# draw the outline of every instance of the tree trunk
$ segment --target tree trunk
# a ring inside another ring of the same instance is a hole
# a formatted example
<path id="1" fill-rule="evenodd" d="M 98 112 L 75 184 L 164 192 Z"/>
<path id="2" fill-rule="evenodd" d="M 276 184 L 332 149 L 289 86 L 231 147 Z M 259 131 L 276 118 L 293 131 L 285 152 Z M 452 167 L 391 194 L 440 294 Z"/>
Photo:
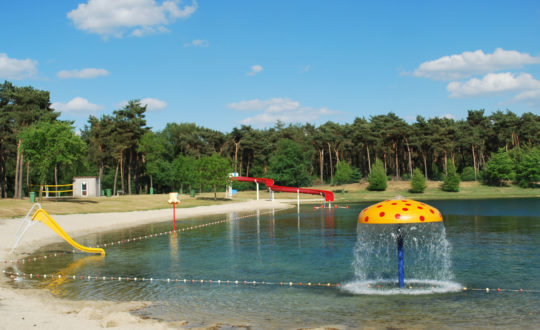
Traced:
<path id="1" fill-rule="evenodd" d="M 153 190 L 153 179 L 151 174 L 150 177 L 150 186 Z"/>
<path id="2" fill-rule="evenodd" d="M 122 194 L 125 194 L 124 174 L 123 165 L 123 151 L 120 158 L 120 172 L 121 184 L 121 188 Z"/>
<path id="3" fill-rule="evenodd" d="M 397 143 L 394 144 L 395 163 L 395 179 L 398 180 L 399 180 L 400 176 L 399 165 L 398 156 Z"/>
<path id="4" fill-rule="evenodd" d="M 319 158 L 320 172 L 320 176 L 321 184 L 324 184 L 324 174 L 323 176 L 324 170 L 324 149 L 321 148 L 319 151 Z"/>
<path id="5" fill-rule="evenodd" d="M 113 195 L 116 195 L 117 185 L 118 170 L 119 166 L 119 161 L 117 161 L 117 163 L 115 173 L 113 187 Z"/>
<path id="6" fill-rule="evenodd" d="M 407 139 L 405 139 L 406 144 L 408 153 L 408 162 L 409 170 L 411 178 L 412 178 L 413 174 L 412 163 L 411 156 L 411 152 L 409 144 Z"/>
<path id="7" fill-rule="evenodd" d="M 473 145 L 471 146 L 472 150 L 473 161 L 474 175 L 475 181 L 477 181 L 477 164 L 475 150 L 475 146 Z"/>
<path id="8" fill-rule="evenodd" d="M 216 202 L 217 198 L 217 191 L 215 183 L 213 186 L 214 190 L 213 188 L 214 192 L 214 199 Z"/>
<path id="9" fill-rule="evenodd" d="M 22 181 L 23 175 L 23 170 L 24 158 L 24 154 L 22 150 L 21 151 L 20 159 L 19 178 L 18 188 L 19 190 L 19 198 L 21 199 L 23 198 L 22 185 L 23 179 Z"/>
<path id="10" fill-rule="evenodd" d="M 428 178 L 428 174 L 427 161 L 427 157 L 422 151 L 422 155 L 424 164 L 425 177 L 427 181 Z"/>
<path id="11" fill-rule="evenodd" d="M 238 173 L 238 158 L 239 142 L 234 142 L 235 146 L 235 150 L 234 163 L 235 173 Z"/>
<path id="12" fill-rule="evenodd" d="M 448 151 L 444 150 L 444 169 L 445 175 L 448 175 L 447 170 L 447 152 Z"/>
<path id="13" fill-rule="evenodd" d="M 130 154 L 128 166 L 128 194 L 131 195 L 131 174 L 132 156 L 132 151 L 130 148 Z"/>
<path id="14" fill-rule="evenodd" d="M 29 171 L 29 167 L 30 163 L 28 160 L 27 163 L 26 184 L 28 194 L 30 194 L 30 184 Z"/>
<path id="15" fill-rule="evenodd" d="M 19 180 L 18 179 L 19 175 L 19 171 L 20 153 L 20 148 L 21 140 L 19 140 L 17 146 L 16 164 L 15 169 L 14 189 L 14 198 L 18 198 L 18 184 Z"/>
<path id="16" fill-rule="evenodd" d="M 330 143 L 328 143 L 329 156 L 330 162 L 330 182 L 332 185 L 333 181 L 333 162 L 332 158 L 331 147 Z"/>
<path id="17" fill-rule="evenodd" d="M 58 186 L 57 169 L 57 165 L 55 165 L 54 168 L 54 178 L 56 187 L 55 192 L 56 190 L 56 197 L 60 196 L 59 195 L 58 190 Z"/>
<path id="18" fill-rule="evenodd" d="M 369 174 L 371 174 L 371 163 L 370 158 L 369 147 L 367 143 L 366 144 L 366 151 L 367 155 L 368 163 Z"/>
<path id="19" fill-rule="evenodd" d="M 100 183 L 101 181 L 102 183 L 103 172 L 104 168 L 103 161 L 100 161 L 99 173 L 98 174 Z"/>
<path id="20" fill-rule="evenodd" d="M 39 202 L 41 203 L 42 201 L 43 189 L 45 182 L 43 179 L 40 183 L 39 194 Z"/>

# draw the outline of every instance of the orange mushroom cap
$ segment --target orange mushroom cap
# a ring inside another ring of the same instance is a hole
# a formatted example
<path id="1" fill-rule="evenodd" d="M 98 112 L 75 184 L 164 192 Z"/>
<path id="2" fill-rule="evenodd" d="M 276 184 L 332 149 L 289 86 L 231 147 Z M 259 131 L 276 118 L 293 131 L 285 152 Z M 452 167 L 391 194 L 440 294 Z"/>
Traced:
<path id="1" fill-rule="evenodd" d="M 427 204 L 409 199 L 397 199 L 393 200 L 387 200 L 370 206 L 361 211 L 358 217 L 358 223 L 385 224 L 415 223 L 434 222 L 443 222 L 443 217 L 439 210 Z"/>

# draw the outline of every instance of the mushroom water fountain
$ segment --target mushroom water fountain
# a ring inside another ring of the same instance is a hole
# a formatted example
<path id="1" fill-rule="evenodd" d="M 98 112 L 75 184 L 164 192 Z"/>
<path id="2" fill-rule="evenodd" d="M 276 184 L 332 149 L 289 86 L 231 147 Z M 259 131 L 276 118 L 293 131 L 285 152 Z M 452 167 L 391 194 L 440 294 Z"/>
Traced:
<path id="1" fill-rule="evenodd" d="M 413 293 L 417 294 L 439 292 L 460 291 L 460 285 L 452 281 L 453 277 L 450 259 L 450 246 L 447 240 L 441 212 L 432 206 L 427 204 L 409 199 L 400 198 L 377 203 L 366 208 L 359 213 L 357 229 L 358 236 L 355 248 L 355 258 L 353 265 L 355 272 L 355 278 L 352 282 L 345 284 L 343 288 L 354 293 L 372 294 L 388 294 Z M 396 285 L 396 269 L 397 271 L 397 288 Z"/>

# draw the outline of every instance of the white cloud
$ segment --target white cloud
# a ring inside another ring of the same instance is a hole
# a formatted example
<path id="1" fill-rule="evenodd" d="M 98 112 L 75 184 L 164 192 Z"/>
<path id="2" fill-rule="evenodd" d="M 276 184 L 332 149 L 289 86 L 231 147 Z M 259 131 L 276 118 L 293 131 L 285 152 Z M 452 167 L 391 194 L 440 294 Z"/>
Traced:
<path id="1" fill-rule="evenodd" d="M 309 64 L 305 66 L 304 66 L 302 70 L 303 72 L 307 72 L 311 70 L 311 65 Z"/>
<path id="2" fill-rule="evenodd" d="M 260 65 L 254 65 L 251 67 L 251 71 L 246 74 L 246 75 L 250 76 L 253 76 L 263 71 L 265 69 Z"/>
<path id="3" fill-rule="evenodd" d="M 441 118 L 450 119 L 454 119 L 454 116 L 451 114 L 448 113 L 443 115 L 442 114 Z"/>
<path id="4" fill-rule="evenodd" d="M 77 28 L 84 31 L 101 35 L 105 37 L 112 36 L 120 38 L 129 33 L 134 36 L 140 37 L 149 34 L 167 32 L 166 25 L 173 23 L 177 18 L 187 18 L 195 12 L 198 6 L 196 0 L 192 1 L 191 5 L 186 5 L 180 9 L 176 0 L 168 0 L 158 3 L 154 0 L 88 0 L 87 3 L 79 4 L 77 8 L 68 13 L 67 17 L 72 20 Z"/>
<path id="5" fill-rule="evenodd" d="M 163 109 L 167 107 L 168 106 L 167 102 L 158 99 L 152 98 L 144 98 L 139 101 L 142 106 L 146 106 L 148 111 L 158 111 Z M 128 103 L 128 101 L 123 101 L 117 104 L 117 108 L 122 108 L 126 106 Z"/>
<path id="6" fill-rule="evenodd" d="M 6 53 L 0 53 L 0 78 L 5 79 L 21 80 L 27 78 L 31 77 L 37 73 L 37 68 L 38 62 L 34 60 L 30 59 L 26 59 L 22 60 L 19 59 L 9 58 Z"/>
<path id="7" fill-rule="evenodd" d="M 481 79 L 474 78 L 464 82 L 451 82 L 447 85 L 447 89 L 450 93 L 450 97 L 457 98 L 487 94 L 514 91 L 527 91 L 540 89 L 540 81 L 536 80 L 528 73 L 522 73 L 516 76 L 513 73 L 508 72 L 504 73 L 490 73 L 486 75 Z"/>
<path id="8" fill-rule="evenodd" d="M 327 108 L 322 108 L 302 107 L 298 101 L 294 101 L 288 98 L 271 98 L 273 99 L 263 100 L 256 99 L 231 103 L 227 105 L 228 108 L 238 111 L 263 112 L 252 117 L 249 117 L 241 121 L 241 124 L 253 125 L 258 126 L 263 126 L 274 123 L 279 120 L 285 122 L 293 123 L 304 122 L 312 122 L 317 121 L 320 117 L 339 113 L 336 111 L 330 110 Z"/>
<path id="9" fill-rule="evenodd" d="M 520 68 L 528 64 L 536 64 L 540 63 L 540 56 L 532 56 L 526 53 L 522 53 L 512 50 L 505 50 L 501 48 L 497 48 L 492 54 L 485 54 L 481 49 L 473 52 L 465 52 L 458 54 L 448 56 L 444 56 L 438 59 L 422 63 L 413 73 L 414 76 L 436 79 L 447 80 L 455 80 L 469 77 L 476 74 L 483 74 L 500 70 Z"/>
<path id="10" fill-rule="evenodd" d="M 145 98 L 140 101 L 143 106 L 146 105 L 148 111 L 157 111 L 166 108 L 168 104 L 164 101 L 153 98 Z"/>
<path id="11" fill-rule="evenodd" d="M 539 89 L 525 91 L 519 94 L 515 97 L 516 100 L 521 101 L 531 101 L 535 100 L 539 102 L 540 105 L 540 88 L 537 88 Z"/>
<path id="12" fill-rule="evenodd" d="M 76 97 L 66 103 L 58 102 L 52 103 L 51 108 L 52 108 L 63 113 L 77 115 L 83 115 L 92 114 L 105 107 L 95 104 L 91 103 L 86 99 L 81 97 Z"/>
<path id="13" fill-rule="evenodd" d="M 203 48 L 211 46 L 210 45 L 210 43 L 206 40 L 201 39 L 197 39 L 185 44 L 184 43 L 184 47 L 199 47 Z"/>
<path id="14" fill-rule="evenodd" d="M 86 79 L 109 75 L 108 71 L 104 69 L 90 68 L 85 68 L 87 69 L 77 70 L 63 70 L 58 72 L 57 76 L 62 79 L 68 79 L 72 78 L 79 79 Z"/>

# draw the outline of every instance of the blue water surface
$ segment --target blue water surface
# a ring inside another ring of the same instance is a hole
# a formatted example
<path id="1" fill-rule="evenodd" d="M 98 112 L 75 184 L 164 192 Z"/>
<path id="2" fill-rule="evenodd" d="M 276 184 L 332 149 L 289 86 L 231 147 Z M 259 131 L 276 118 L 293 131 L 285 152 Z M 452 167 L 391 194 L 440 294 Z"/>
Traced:
<path id="1" fill-rule="evenodd" d="M 455 282 L 462 286 L 480 290 L 412 295 L 405 293 L 389 296 L 355 294 L 338 287 L 305 286 L 306 283 L 347 283 L 355 278 L 354 259 L 357 236 L 357 215 L 367 204 L 356 204 L 347 209 L 314 209 L 310 206 L 302 207 L 299 214 L 295 209 L 237 219 L 240 213 L 181 221 L 180 226 L 188 226 L 228 218 L 229 222 L 171 235 L 166 235 L 108 248 L 106 258 L 66 255 L 49 262 L 24 265 L 23 271 L 30 273 L 117 277 L 153 278 L 162 280 L 140 282 L 81 280 L 24 280 L 19 286 L 46 287 L 59 296 L 72 299 L 125 301 L 134 300 L 152 301 L 153 305 L 135 313 L 167 321 L 187 320 L 189 327 L 207 326 L 212 324 L 249 325 L 255 328 L 290 328 L 338 325 L 353 328 L 376 327 L 472 327 L 534 328 L 540 324 L 540 253 L 540 199 L 501 199 L 497 200 L 427 201 L 443 213 L 446 237 L 451 247 L 451 268 Z M 167 223 L 79 238 L 80 242 L 88 245 L 168 230 L 171 224 Z M 213 283 L 176 283 L 174 279 L 212 279 Z M 66 250 L 66 245 L 58 244 L 43 249 L 40 253 Z M 242 285 L 243 281 L 271 282 L 276 285 Z M 495 288 L 525 290 L 525 292 L 493 292 Z M 239 280 L 240 284 L 215 284 L 219 280 Z M 303 282 L 302 286 L 280 286 L 280 282 Z M 484 288 L 493 288 L 488 294 Z"/>

